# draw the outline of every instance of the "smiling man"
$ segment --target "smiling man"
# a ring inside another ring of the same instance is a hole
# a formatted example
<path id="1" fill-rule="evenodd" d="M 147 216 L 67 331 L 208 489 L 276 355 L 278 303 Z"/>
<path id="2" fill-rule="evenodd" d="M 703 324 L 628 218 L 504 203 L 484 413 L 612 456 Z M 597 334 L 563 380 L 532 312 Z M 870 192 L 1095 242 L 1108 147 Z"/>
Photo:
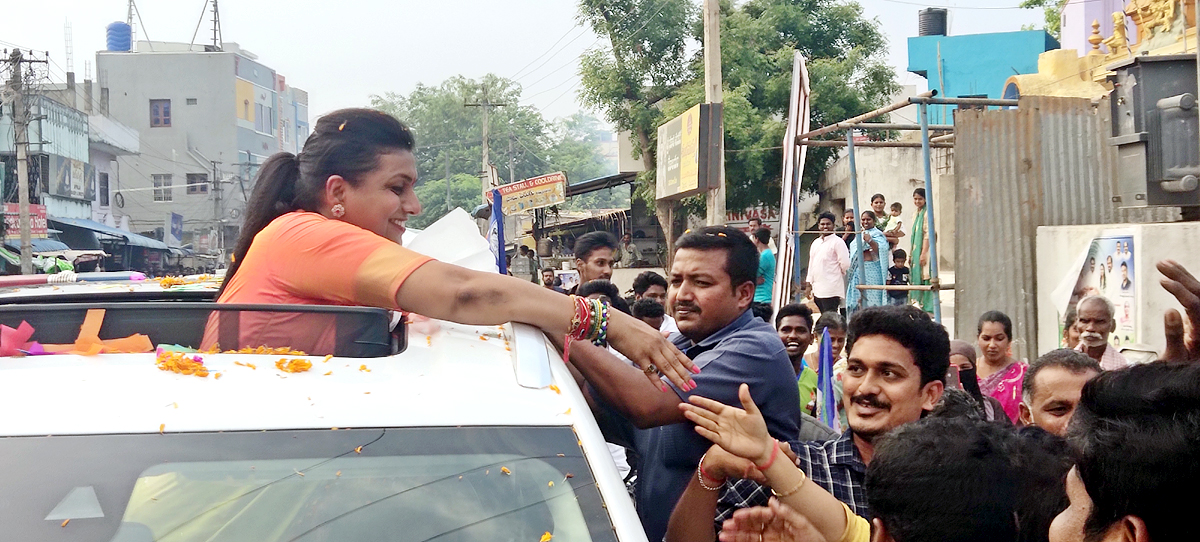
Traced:
<path id="1" fill-rule="evenodd" d="M 1058 349 L 1045 354 L 1030 364 L 1025 373 L 1022 392 L 1023 396 L 1019 408 L 1019 420 L 1024 425 L 1035 425 L 1053 434 L 1065 436 L 1067 426 L 1077 408 L 1084 385 L 1102 371 L 1100 365 L 1093 359 L 1079 352 L 1068 349 Z"/>
<path id="2" fill-rule="evenodd" d="M 679 390 L 664 380 L 661 390 L 651 386 L 642 371 L 585 342 L 571 343 L 570 361 L 586 381 L 585 389 L 608 436 L 632 442 L 640 457 L 635 502 L 649 541 L 663 539 L 673 507 L 692 478 L 709 442 L 695 432 L 693 424 L 687 421 L 678 405 L 694 393 L 728 404 L 739 404 L 738 387 L 746 382 L 761 406 L 770 434 L 781 441 L 798 439 L 799 395 L 793 370 L 783 344 L 771 325 L 753 316 L 749 308 L 754 294 L 759 255 L 751 241 L 739 230 L 728 227 L 710 227 L 684 235 L 678 240 L 669 278 L 667 305 L 673 312 L 680 332 L 671 335 L 671 340 L 701 371 L 693 377 L 695 388 Z"/>
<path id="3" fill-rule="evenodd" d="M 847 346 L 849 350 L 847 370 L 843 373 L 844 403 L 848 415 L 849 429 L 836 439 L 825 442 L 788 442 L 797 455 L 796 464 L 812 481 L 831 493 L 860 517 L 873 517 L 863 488 L 867 464 L 873 459 L 875 439 L 896 427 L 919 420 L 925 411 L 931 411 L 940 400 L 949 363 L 949 339 L 946 330 L 922 311 L 912 306 L 880 306 L 860 310 L 850 322 Z M 728 519 L 736 509 L 767 505 L 772 490 L 748 479 L 733 481 L 721 491 L 707 491 L 694 476 L 673 515 L 671 542 L 712 541 L 715 537 L 714 513 L 718 523 Z M 714 472 L 705 474 L 716 479 L 741 477 L 740 472 Z"/>

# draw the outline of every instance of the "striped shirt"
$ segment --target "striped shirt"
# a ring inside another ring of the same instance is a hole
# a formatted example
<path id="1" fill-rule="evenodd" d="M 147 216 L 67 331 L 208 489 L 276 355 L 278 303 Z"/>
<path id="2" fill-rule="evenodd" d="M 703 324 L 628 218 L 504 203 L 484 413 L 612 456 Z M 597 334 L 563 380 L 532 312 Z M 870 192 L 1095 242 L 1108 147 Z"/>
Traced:
<path id="1" fill-rule="evenodd" d="M 850 508 L 855 514 L 864 518 L 872 518 L 863 485 L 866 467 L 853 441 L 851 432 L 847 430 L 839 438 L 825 442 L 789 442 L 797 456 L 797 465 L 814 482 Z M 766 506 L 771 495 L 770 488 L 748 480 L 740 480 L 726 485 L 719 500 L 716 520 L 717 528 L 738 509 L 759 506 Z"/>

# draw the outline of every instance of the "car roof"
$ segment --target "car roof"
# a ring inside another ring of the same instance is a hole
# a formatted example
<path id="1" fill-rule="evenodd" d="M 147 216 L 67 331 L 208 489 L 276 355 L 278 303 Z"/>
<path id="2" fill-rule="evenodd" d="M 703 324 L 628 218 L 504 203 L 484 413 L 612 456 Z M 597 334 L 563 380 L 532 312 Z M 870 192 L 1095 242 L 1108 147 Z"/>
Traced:
<path id="1" fill-rule="evenodd" d="M 407 351 L 385 358 L 334 358 L 247 354 L 200 354 L 210 374 L 206 379 L 158 369 L 155 354 L 50 355 L 0 359 L 0 410 L 21 415 L 0 416 L 0 436 L 159 432 L 481 425 L 572 425 L 589 410 L 561 362 L 551 371 L 552 348 L 540 331 L 525 325 L 467 326 L 434 321 L 427 325 L 410 326 Z M 307 372 L 287 373 L 276 368 L 276 361 L 303 358 L 313 365 Z M 572 388 L 573 394 L 562 395 L 563 387 Z"/>
<path id="2" fill-rule="evenodd" d="M 19 303 L 48 303 L 92 301 L 165 300 L 214 300 L 220 287 L 220 280 L 207 276 L 192 276 L 188 277 L 173 277 L 166 279 L 85 281 L 81 282 L 0 287 L 0 303 L 10 304 Z"/>

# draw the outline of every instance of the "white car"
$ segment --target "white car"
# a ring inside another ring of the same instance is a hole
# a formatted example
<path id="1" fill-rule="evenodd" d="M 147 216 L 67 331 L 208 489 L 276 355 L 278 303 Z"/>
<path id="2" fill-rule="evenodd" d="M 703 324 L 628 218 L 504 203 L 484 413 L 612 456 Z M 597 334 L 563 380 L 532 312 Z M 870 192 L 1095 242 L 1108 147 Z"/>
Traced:
<path id="1" fill-rule="evenodd" d="M 475 327 L 435 322 L 427 326 L 410 326 L 401 342 L 385 346 L 398 354 L 382 355 L 374 328 L 388 328 L 386 310 L 354 308 L 350 318 L 366 318 L 366 347 L 348 342 L 355 355 L 375 353 L 375 357 L 333 357 L 261 354 L 200 354 L 207 377 L 159 369 L 155 353 L 0 357 L 0 531 L 2 540 L 103 542 L 460 541 L 645 541 L 645 535 L 594 418 L 567 369 L 541 331 L 522 325 Z M 19 291 L 21 304 L 0 304 L 0 322 L 15 328 L 24 319 L 35 327 L 34 340 L 69 343 L 89 308 L 106 308 L 100 339 L 118 338 L 139 325 L 156 344 L 187 335 L 213 304 L 164 301 L 28 304 L 40 294 L 49 301 L 64 290 L 48 288 Z"/>

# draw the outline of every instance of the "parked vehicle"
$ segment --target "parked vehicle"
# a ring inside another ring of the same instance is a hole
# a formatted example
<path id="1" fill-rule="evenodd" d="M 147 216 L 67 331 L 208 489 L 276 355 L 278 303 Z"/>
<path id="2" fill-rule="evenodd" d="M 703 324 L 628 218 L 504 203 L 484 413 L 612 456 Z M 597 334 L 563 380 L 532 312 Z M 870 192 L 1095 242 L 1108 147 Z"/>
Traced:
<path id="1" fill-rule="evenodd" d="M 606 445 L 582 395 L 556 351 L 539 330 L 523 325 L 478 327 L 432 322 L 401 329 L 389 344 L 380 344 L 378 330 L 390 331 L 390 315 L 381 309 L 327 308 L 338 326 L 353 320 L 365 345 L 339 335 L 339 352 L 327 357 L 277 353 L 53 355 L 0 358 L 0 454 L 7 462 L 0 475 L 0 523 L 6 539 L 28 541 L 133 542 L 166 541 L 369 541 L 378 540 L 645 541 L 645 536 Z M 80 302 L 80 292 L 47 287 L 19 292 L 24 303 L 0 305 L 0 322 L 15 328 L 24 320 L 35 328 L 33 339 L 57 343 L 98 310 L 104 310 L 100 339 L 118 338 L 137 328 L 155 344 L 178 343 L 198 336 L 214 303 L 193 301 Z M 170 357 L 199 360 L 203 370 L 164 371 Z M 273 311 L 305 310 L 301 307 L 272 307 Z M 52 302 L 63 295 L 75 303 Z M 29 303 L 40 295 L 49 303 Z"/>

